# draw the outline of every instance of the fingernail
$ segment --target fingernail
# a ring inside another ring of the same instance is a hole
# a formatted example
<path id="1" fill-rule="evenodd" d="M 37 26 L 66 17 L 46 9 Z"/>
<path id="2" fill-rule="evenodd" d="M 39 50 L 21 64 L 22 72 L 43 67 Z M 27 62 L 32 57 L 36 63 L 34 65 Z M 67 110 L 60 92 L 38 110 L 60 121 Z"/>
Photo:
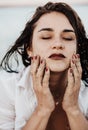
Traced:
<path id="1" fill-rule="evenodd" d="M 35 56 L 35 59 L 37 59 L 37 56 Z"/>
<path id="2" fill-rule="evenodd" d="M 31 60 L 33 60 L 33 57 L 31 57 Z"/>
<path id="3" fill-rule="evenodd" d="M 42 59 L 40 63 L 41 63 L 42 65 L 43 61 Z"/>
<path id="4" fill-rule="evenodd" d="M 48 68 L 46 66 L 45 70 L 48 71 Z"/>
<path id="5" fill-rule="evenodd" d="M 80 56 L 81 55 L 77 54 L 77 58 L 80 58 Z"/>
<path id="6" fill-rule="evenodd" d="M 70 69 L 70 73 L 73 73 L 73 71 L 71 67 Z"/>

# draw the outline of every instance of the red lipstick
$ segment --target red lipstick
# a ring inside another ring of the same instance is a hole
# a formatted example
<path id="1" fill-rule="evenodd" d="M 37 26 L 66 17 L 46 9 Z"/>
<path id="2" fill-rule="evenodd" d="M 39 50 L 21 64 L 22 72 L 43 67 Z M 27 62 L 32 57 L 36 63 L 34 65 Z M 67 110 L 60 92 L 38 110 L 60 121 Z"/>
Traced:
<path id="1" fill-rule="evenodd" d="M 66 57 L 62 54 L 53 54 L 48 57 L 54 60 L 61 60 L 65 58 Z"/>

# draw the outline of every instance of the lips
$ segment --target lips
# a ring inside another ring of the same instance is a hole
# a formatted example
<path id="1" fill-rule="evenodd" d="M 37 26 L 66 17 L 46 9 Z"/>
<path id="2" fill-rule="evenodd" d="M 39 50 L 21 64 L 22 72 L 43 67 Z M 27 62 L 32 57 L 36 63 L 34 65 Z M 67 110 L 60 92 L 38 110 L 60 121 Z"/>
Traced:
<path id="1" fill-rule="evenodd" d="M 48 57 L 54 60 L 61 60 L 65 58 L 66 57 L 62 54 L 53 54 Z"/>

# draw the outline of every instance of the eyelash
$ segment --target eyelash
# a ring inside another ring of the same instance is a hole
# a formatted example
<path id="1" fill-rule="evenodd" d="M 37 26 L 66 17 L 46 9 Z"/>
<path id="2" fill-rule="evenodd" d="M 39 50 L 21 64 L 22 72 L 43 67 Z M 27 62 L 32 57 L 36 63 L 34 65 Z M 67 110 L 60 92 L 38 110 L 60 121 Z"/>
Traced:
<path id="1" fill-rule="evenodd" d="M 47 40 L 51 38 L 52 37 L 42 37 L 42 39 Z"/>
<path id="2" fill-rule="evenodd" d="M 64 40 L 68 41 L 72 41 L 74 39 L 72 38 L 65 38 L 63 37 Z M 43 40 L 47 40 L 51 39 L 51 37 L 42 37 Z"/>
<path id="3" fill-rule="evenodd" d="M 67 41 L 72 41 L 74 39 L 72 38 L 62 38 Z"/>

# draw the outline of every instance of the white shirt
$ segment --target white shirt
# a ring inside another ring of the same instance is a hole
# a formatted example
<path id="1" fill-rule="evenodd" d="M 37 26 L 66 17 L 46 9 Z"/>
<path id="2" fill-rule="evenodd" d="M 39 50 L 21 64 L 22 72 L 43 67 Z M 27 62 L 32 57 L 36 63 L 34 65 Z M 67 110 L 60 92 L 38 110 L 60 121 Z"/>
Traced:
<path id="1" fill-rule="evenodd" d="M 21 130 L 23 126 L 24 126 L 31 116 L 37 105 L 37 99 L 35 93 L 33 89 L 32 79 L 30 73 L 30 66 L 28 67 L 20 73 L 18 74 L 14 74 L 13 76 L 9 76 L 3 79 L 4 78 L 0 78 L 0 130 Z M 85 87 L 84 83 L 81 80 L 81 86 L 79 94 L 79 105 L 81 110 L 84 114 L 84 115 L 88 117 L 88 87 Z"/>

